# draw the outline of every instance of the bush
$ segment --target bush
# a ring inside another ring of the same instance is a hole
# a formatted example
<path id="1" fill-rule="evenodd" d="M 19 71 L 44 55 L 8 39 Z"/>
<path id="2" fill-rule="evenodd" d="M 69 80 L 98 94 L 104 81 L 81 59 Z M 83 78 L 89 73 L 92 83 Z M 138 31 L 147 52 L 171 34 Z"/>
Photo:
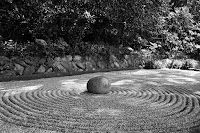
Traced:
<path id="1" fill-rule="evenodd" d="M 150 37 L 151 31 L 155 31 L 156 19 L 159 14 L 159 4 L 152 2 L 140 0 L 133 1 L 131 0 L 127 0 L 125 5 L 123 1 L 118 0 L 116 1 L 109 1 L 105 0 L 99 1 L 71 0 L 66 1 L 48 0 L 45 1 L 41 0 L 40 1 L 36 0 L 27 1 L 21 0 L 2 0 L 0 3 L 0 28 L 0 34 L 3 38 L 6 41 L 11 39 L 15 41 L 20 42 L 34 41 L 35 38 L 43 39 L 47 41 L 51 40 L 56 41 L 59 37 L 63 37 L 69 45 L 77 45 L 78 43 L 82 43 L 82 41 L 103 41 L 116 46 L 121 44 L 126 45 L 131 45 L 134 49 L 134 42 L 136 38 L 137 40 L 136 34 L 144 38 Z"/>
<path id="2" fill-rule="evenodd" d="M 175 9 L 173 12 L 169 10 L 167 14 L 160 16 L 157 28 L 159 28 L 159 34 L 160 38 L 164 41 L 160 41 L 161 47 L 158 52 L 163 52 L 160 54 L 167 54 L 169 59 L 170 58 L 184 58 L 186 54 L 187 55 L 193 55 L 193 53 L 196 48 L 199 41 L 200 26 L 198 22 L 193 19 L 193 15 L 191 12 L 192 9 L 186 6 L 184 7 L 180 7 Z"/>
<path id="3" fill-rule="evenodd" d="M 197 67 L 199 64 L 199 62 L 193 59 L 186 59 L 183 66 L 183 69 L 196 68 L 197 68 Z"/>
<path id="4" fill-rule="evenodd" d="M 199 61 L 192 59 L 174 59 L 176 60 L 168 59 L 164 59 L 162 60 L 158 60 L 154 61 L 153 67 L 157 69 L 166 68 L 182 69 L 197 68 L 198 68 L 199 64 Z"/>
<path id="5" fill-rule="evenodd" d="M 144 69 L 154 69 L 155 68 L 154 65 L 154 61 L 152 60 L 148 60 L 146 61 L 145 61 L 144 65 Z"/>
<path id="6" fill-rule="evenodd" d="M 170 59 L 164 59 L 160 60 L 156 60 L 154 63 L 154 68 L 158 69 L 165 68 L 170 68 L 172 64 L 172 60 Z"/>
<path id="7" fill-rule="evenodd" d="M 154 62 L 154 68 L 157 69 L 165 68 L 167 67 L 163 66 L 163 62 L 161 60 L 157 60 L 155 61 Z"/>
<path id="8" fill-rule="evenodd" d="M 156 67 L 160 68 L 169 67 L 168 63 L 154 62 L 155 59 L 175 58 L 176 59 L 188 57 L 195 59 L 199 56 L 199 49 L 195 47 L 200 41 L 200 37 L 199 10 L 200 6 L 198 5 L 199 1 L 185 3 L 183 8 L 180 0 L 179 2 L 180 6 L 175 6 L 168 0 L 151 1 L 147 0 L 119 0 L 111 1 L 103 0 L 99 1 L 85 0 L 69 0 L 65 1 L 55 0 L 33 0 L 29 1 L 23 0 L 0 0 L 0 50 L 1 53 L 9 56 L 24 55 L 32 55 L 37 54 L 41 56 L 61 56 L 65 54 L 76 54 L 83 55 L 96 54 L 103 54 L 108 53 L 110 46 L 117 48 L 120 46 L 129 46 L 136 50 L 146 49 L 146 51 L 142 51 L 141 54 L 145 63 L 144 65 L 148 68 Z M 42 39 L 49 43 L 46 49 L 39 47 L 35 41 L 37 39 Z M 61 37 L 70 46 L 66 48 L 58 42 Z M 13 40 L 12 47 L 7 45 L 8 40 Z M 178 66 L 174 67 L 179 67 L 179 63 L 175 62 Z M 99 44 L 99 48 L 95 46 Z"/>
<path id="9" fill-rule="evenodd" d="M 179 69 L 183 68 L 185 61 L 184 60 L 180 60 L 176 59 L 172 61 L 172 65 L 171 68 L 178 69 Z"/>

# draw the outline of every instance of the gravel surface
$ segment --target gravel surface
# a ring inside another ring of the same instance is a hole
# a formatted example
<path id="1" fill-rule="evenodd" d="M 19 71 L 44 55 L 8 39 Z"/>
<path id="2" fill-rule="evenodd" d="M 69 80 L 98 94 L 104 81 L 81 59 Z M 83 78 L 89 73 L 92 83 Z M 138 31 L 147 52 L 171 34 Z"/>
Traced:
<path id="1" fill-rule="evenodd" d="M 176 70 L 160 69 L 162 70 L 136 70 L 96 73 L 71 76 L 22 81 L 0 82 L 0 132 L 11 133 L 31 133 L 35 132 L 40 133 L 55 133 L 59 132 L 74 133 L 174 133 L 200 133 L 200 72 L 196 71 Z M 107 94 L 91 94 L 86 92 L 86 85 L 88 80 L 96 76 L 106 76 L 111 82 L 112 90 Z"/>

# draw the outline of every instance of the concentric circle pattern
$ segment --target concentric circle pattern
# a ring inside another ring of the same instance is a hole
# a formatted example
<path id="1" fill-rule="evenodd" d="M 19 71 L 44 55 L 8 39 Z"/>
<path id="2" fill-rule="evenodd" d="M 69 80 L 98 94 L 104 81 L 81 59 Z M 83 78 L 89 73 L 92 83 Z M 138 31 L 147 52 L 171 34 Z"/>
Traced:
<path id="1" fill-rule="evenodd" d="M 140 90 L 140 91 L 128 89 L 120 89 L 112 88 L 109 94 L 103 95 L 90 94 L 85 92 L 80 94 L 59 89 L 46 89 L 42 88 L 40 89 L 19 93 L 7 92 L 1 93 L 0 100 L 0 116 L 4 121 L 24 126 L 41 128 L 66 132 L 90 132 L 97 131 L 104 132 L 113 130 L 118 131 L 129 132 L 147 130 L 163 130 L 168 131 L 173 130 L 179 126 L 180 130 L 200 125 L 200 96 L 191 94 L 187 92 L 184 89 L 179 92 L 168 88 L 151 88 Z"/>
<path id="2" fill-rule="evenodd" d="M 85 92 L 83 90 L 88 80 L 92 77 L 98 76 L 98 74 L 57 78 L 26 82 L 19 82 L 1 83 L 0 86 L 0 119 L 7 123 L 9 123 L 18 127 L 33 128 L 56 131 L 66 133 L 198 133 L 200 125 L 200 73 L 183 71 L 161 70 L 151 71 L 142 70 L 138 71 L 124 71 L 116 73 L 104 73 L 111 81 L 111 91 L 106 94 L 93 94 Z M 198 132 L 191 132 L 194 128 Z M 1 89 L 2 85 L 6 90 Z"/>

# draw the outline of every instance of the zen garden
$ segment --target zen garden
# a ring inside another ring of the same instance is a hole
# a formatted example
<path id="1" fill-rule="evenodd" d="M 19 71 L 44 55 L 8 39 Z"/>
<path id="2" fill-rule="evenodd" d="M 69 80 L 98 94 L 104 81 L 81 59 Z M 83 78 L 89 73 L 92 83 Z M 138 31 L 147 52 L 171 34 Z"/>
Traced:
<path id="1" fill-rule="evenodd" d="M 200 133 L 200 0 L 0 0 L 0 133 Z"/>

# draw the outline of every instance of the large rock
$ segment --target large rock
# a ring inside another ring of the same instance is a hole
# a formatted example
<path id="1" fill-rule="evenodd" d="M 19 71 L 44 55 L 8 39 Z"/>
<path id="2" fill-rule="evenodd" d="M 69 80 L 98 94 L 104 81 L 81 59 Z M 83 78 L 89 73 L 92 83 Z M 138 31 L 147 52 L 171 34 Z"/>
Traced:
<path id="1" fill-rule="evenodd" d="M 125 60 L 127 61 L 128 65 L 129 66 L 133 66 L 134 63 L 130 55 L 125 55 Z"/>
<path id="2" fill-rule="evenodd" d="M 114 68 L 120 68 L 120 67 L 119 63 L 115 61 L 114 63 L 113 61 Z"/>
<path id="3" fill-rule="evenodd" d="M 42 65 L 38 68 L 37 73 L 44 73 L 46 70 L 46 68 Z"/>
<path id="4" fill-rule="evenodd" d="M 45 58 L 41 58 L 38 63 L 40 64 L 38 65 L 44 65 L 46 61 L 46 59 Z"/>
<path id="5" fill-rule="evenodd" d="M 25 58 L 24 61 L 25 63 L 31 66 L 36 66 L 34 67 L 39 66 L 40 62 L 40 58 L 38 57 L 31 57 L 29 56 Z"/>
<path id="6" fill-rule="evenodd" d="M 63 61 L 59 63 L 66 69 L 66 71 L 70 72 L 73 71 L 73 66 L 71 62 Z"/>
<path id="7" fill-rule="evenodd" d="M 57 72 L 67 72 L 67 71 L 63 66 L 60 61 L 55 61 L 52 66 L 54 71 Z"/>
<path id="8" fill-rule="evenodd" d="M 0 75 L 5 76 L 15 76 L 16 75 L 15 71 L 11 70 L 4 70 L 6 71 L 2 71 L 1 70 Z"/>
<path id="9" fill-rule="evenodd" d="M 26 67 L 24 71 L 24 75 L 30 75 L 34 73 L 35 73 L 35 67 L 33 66 L 29 66 L 27 67 Z"/>
<path id="10" fill-rule="evenodd" d="M 52 73 L 53 72 L 53 68 L 51 68 L 47 69 L 48 70 L 44 73 Z"/>
<path id="11" fill-rule="evenodd" d="M 87 83 L 87 90 L 89 93 L 100 94 L 104 94 L 108 93 L 111 89 L 111 85 L 110 82 L 106 77 L 102 76 L 96 76 L 98 77 L 91 78 Z"/>
<path id="12" fill-rule="evenodd" d="M 7 62 L 3 65 L 0 65 L 0 70 L 13 70 L 15 66 L 14 65 L 12 62 Z"/>
<path id="13" fill-rule="evenodd" d="M 46 66 L 51 67 L 52 67 L 53 63 L 54 65 L 54 60 L 51 58 L 47 58 L 46 62 L 45 63 Z"/>
<path id="14" fill-rule="evenodd" d="M 30 59 L 26 58 L 24 61 L 25 63 L 29 65 L 33 65 L 35 63 L 29 58 Z"/>
<path id="15" fill-rule="evenodd" d="M 9 58 L 8 58 L 4 56 L 0 56 L 0 65 L 5 65 L 6 62 L 9 62 Z"/>
<path id="16" fill-rule="evenodd" d="M 74 62 L 72 62 L 72 67 L 73 71 L 78 71 L 79 69 L 76 65 L 76 63 Z"/>
<path id="17" fill-rule="evenodd" d="M 128 67 L 128 63 L 127 60 L 124 59 L 121 64 L 122 69 L 123 68 L 127 68 Z"/>
<path id="18" fill-rule="evenodd" d="M 19 64 L 15 64 L 14 72 L 15 70 L 16 74 L 21 75 L 22 75 L 24 71 L 24 67 Z"/>
<path id="19" fill-rule="evenodd" d="M 120 68 L 120 66 L 118 62 L 119 62 L 119 61 L 116 56 L 112 55 L 110 57 L 110 64 L 111 68 Z"/>
<path id="20" fill-rule="evenodd" d="M 76 66 L 80 69 L 85 70 L 85 65 L 84 67 L 83 63 L 79 62 L 76 62 Z"/>
<path id="21" fill-rule="evenodd" d="M 23 61 L 25 59 L 21 58 L 14 57 L 11 59 L 12 61 L 13 62 L 20 65 L 24 67 L 27 67 L 29 65 L 27 64 Z"/>
<path id="22" fill-rule="evenodd" d="M 42 39 L 35 39 L 35 42 L 40 45 L 43 46 L 47 46 L 48 45 L 46 41 Z"/>

